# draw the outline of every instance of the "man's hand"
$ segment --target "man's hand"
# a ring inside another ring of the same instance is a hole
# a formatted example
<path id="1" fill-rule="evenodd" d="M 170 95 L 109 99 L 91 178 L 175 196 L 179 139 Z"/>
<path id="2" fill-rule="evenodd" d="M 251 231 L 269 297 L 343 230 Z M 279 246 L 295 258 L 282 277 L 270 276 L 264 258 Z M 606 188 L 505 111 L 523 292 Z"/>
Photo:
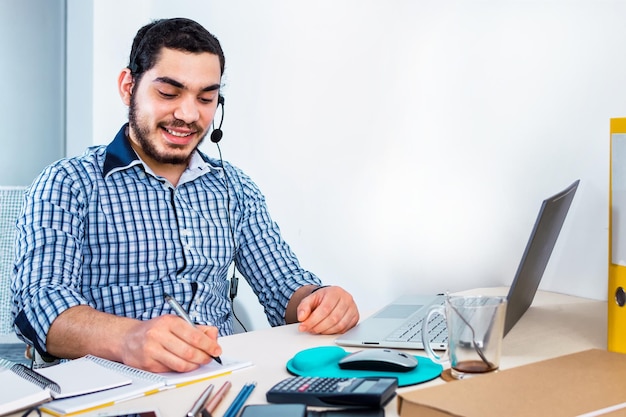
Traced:
<path id="1" fill-rule="evenodd" d="M 50 354 L 62 358 L 75 358 L 89 354 L 124 363 L 131 366 L 153 372 L 175 371 L 180 372 L 191 371 L 212 360 L 211 356 L 217 357 L 223 352 L 217 341 L 218 331 L 216 327 L 206 326 L 192 326 L 179 317 L 169 314 L 145 321 L 116 316 L 98 311 L 88 306 L 75 306 L 62 313 L 53 323 L 48 334 L 47 349 Z"/>
<path id="2" fill-rule="evenodd" d="M 163 372 L 170 371 L 185 372 L 193 370 L 213 360 L 211 356 L 217 357 L 223 352 L 217 341 L 218 331 L 216 327 L 206 326 L 193 327 L 179 317 L 172 315 L 165 315 L 146 321 L 139 321 L 133 330 L 125 335 L 122 342 L 122 361 L 128 365 L 153 372 Z"/>
<path id="3" fill-rule="evenodd" d="M 339 286 L 329 286 L 316 290 L 301 300 L 297 307 L 297 319 L 300 323 L 299 328 L 300 331 L 316 334 L 336 334 L 343 333 L 356 325 L 359 320 L 359 314 L 358 309 L 351 295 Z"/>

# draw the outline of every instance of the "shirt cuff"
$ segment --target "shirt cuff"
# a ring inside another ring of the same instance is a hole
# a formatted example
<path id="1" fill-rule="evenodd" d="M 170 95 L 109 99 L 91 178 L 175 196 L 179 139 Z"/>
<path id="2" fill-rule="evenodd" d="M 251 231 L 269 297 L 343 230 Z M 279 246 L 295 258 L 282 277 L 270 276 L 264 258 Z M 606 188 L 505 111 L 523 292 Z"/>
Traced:
<path id="1" fill-rule="evenodd" d="M 322 285 L 324 286 L 319 286 L 311 291 L 309 295 L 312 294 L 317 291 L 324 288 L 330 287 L 330 285 Z"/>

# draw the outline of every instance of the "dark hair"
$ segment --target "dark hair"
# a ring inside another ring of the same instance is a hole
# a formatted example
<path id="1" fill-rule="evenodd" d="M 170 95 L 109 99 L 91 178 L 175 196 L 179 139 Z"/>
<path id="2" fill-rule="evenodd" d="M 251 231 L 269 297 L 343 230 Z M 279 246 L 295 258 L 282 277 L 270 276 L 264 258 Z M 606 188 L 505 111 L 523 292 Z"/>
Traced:
<path id="1" fill-rule="evenodd" d="M 182 18 L 173 18 L 156 20 L 140 28 L 133 41 L 128 66 L 133 76 L 138 79 L 155 65 L 162 47 L 195 53 L 206 52 L 217 55 L 220 61 L 221 72 L 223 76 L 225 65 L 225 58 L 218 39 L 198 23 L 190 19 Z"/>

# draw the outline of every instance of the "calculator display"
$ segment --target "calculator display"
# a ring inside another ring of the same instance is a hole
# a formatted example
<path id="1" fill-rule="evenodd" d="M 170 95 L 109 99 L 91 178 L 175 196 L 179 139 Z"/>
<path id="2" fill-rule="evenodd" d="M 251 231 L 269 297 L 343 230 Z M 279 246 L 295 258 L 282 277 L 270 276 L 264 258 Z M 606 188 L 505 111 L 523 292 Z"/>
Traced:
<path id="1" fill-rule="evenodd" d="M 353 392 L 358 393 L 364 392 L 368 392 L 376 383 L 376 381 L 372 380 L 365 380 L 354 389 Z"/>

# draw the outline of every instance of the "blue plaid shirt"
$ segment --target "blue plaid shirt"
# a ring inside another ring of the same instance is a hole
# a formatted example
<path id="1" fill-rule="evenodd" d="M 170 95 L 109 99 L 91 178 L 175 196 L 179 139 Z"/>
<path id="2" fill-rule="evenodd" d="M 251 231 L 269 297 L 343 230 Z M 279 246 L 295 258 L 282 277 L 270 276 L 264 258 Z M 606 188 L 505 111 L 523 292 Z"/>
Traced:
<path id="1" fill-rule="evenodd" d="M 233 332 L 228 277 L 229 266 L 235 261 L 237 268 L 251 286 L 265 310 L 269 323 L 274 326 L 284 324 L 285 307 L 293 293 L 304 284 L 321 284 L 316 276 L 301 268 L 295 255 L 281 237 L 278 226 L 269 216 L 264 198 L 255 184 L 239 169 L 196 152 L 176 187 L 155 174 L 136 156 L 125 135 L 125 124 L 110 145 L 90 147 L 83 156 L 59 161 L 46 168 L 28 190 L 24 211 L 18 220 L 18 244 L 12 284 L 14 298 L 13 311 L 17 333 L 41 352 L 45 352 L 46 335 L 54 319 L 66 309 L 79 305 L 88 305 L 103 312 L 145 320 L 173 312 L 163 297 L 167 292 L 180 302 L 196 323 L 217 325 L 221 336 Z"/>

